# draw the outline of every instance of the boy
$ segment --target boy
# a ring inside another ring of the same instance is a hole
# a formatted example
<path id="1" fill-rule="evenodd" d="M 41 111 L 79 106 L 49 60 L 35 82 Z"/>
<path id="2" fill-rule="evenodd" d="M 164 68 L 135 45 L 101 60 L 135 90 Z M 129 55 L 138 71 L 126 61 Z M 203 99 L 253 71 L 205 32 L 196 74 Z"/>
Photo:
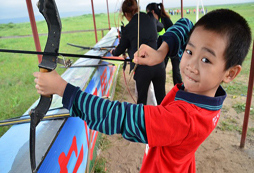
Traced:
<path id="1" fill-rule="evenodd" d="M 231 81 L 238 75 L 241 70 L 241 65 L 249 49 L 251 38 L 251 31 L 246 21 L 238 14 L 230 10 L 221 9 L 209 13 L 201 18 L 194 27 L 191 33 L 181 60 L 180 69 L 183 81 L 183 84 L 177 84 L 166 96 L 160 105 L 156 106 L 151 106 L 139 104 L 121 103 L 117 101 L 112 102 L 86 93 L 66 82 L 55 71 L 43 74 L 38 72 L 34 73 L 37 91 L 40 94 L 57 94 L 63 97 L 63 103 L 64 107 L 69 109 L 71 116 L 77 116 L 86 121 L 90 128 L 106 134 L 113 134 L 120 133 L 128 140 L 136 142 L 148 143 L 149 149 L 145 159 L 144 159 L 140 172 L 175 172 L 191 172 L 195 172 L 195 152 L 200 145 L 209 135 L 216 126 L 220 116 L 220 112 L 226 93 L 220 85 L 223 82 L 227 83 Z M 141 60 L 147 59 L 149 65 L 159 60 L 153 60 L 150 58 L 159 55 L 162 61 L 168 51 L 170 52 L 170 47 L 164 42 L 161 48 L 157 51 L 143 45 L 140 50 L 140 57 L 135 57 L 139 63 L 145 63 Z"/>

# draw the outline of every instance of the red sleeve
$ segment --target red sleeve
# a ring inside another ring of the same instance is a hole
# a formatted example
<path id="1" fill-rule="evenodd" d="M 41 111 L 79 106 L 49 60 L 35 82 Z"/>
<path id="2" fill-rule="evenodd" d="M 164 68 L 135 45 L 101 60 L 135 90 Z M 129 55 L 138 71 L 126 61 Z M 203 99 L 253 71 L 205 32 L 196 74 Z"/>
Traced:
<path id="1" fill-rule="evenodd" d="M 159 146 L 175 146 L 181 144 L 184 139 L 188 136 L 191 126 L 191 120 L 190 115 L 194 108 L 189 104 L 183 101 L 174 101 L 165 106 L 144 106 L 145 118 L 146 129 L 147 133 L 148 143 L 150 147 Z"/>

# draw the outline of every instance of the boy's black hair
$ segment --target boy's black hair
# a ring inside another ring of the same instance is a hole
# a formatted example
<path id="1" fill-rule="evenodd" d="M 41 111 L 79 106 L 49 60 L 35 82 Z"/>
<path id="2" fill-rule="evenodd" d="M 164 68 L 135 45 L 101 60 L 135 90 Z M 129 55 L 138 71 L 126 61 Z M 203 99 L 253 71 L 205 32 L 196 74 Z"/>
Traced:
<path id="1" fill-rule="evenodd" d="M 193 31 L 196 27 L 200 26 L 204 28 L 206 30 L 211 31 L 217 33 L 226 38 L 227 38 L 227 45 L 224 53 L 224 57 L 226 62 L 226 65 L 225 70 L 226 70 L 233 66 L 237 65 L 241 65 L 247 54 L 251 43 L 251 31 L 249 26 L 246 20 L 241 16 L 237 13 L 231 10 L 227 9 L 219 9 L 210 12 L 203 16 L 195 25 L 193 29 Z"/>

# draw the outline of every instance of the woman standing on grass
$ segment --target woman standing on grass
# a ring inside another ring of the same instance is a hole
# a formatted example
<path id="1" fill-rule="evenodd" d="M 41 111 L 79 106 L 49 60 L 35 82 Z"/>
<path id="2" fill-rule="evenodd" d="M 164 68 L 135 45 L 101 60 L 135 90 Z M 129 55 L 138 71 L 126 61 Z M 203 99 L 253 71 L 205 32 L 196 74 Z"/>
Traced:
<path id="1" fill-rule="evenodd" d="M 157 48 L 157 29 L 153 19 L 148 15 L 146 13 L 140 12 L 140 20 L 139 27 L 140 25 L 139 35 L 138 39 L 138 13 L 137 15 L 138 9 L 137 0 L 125 0 L 122 5 L 122 10 L 123 16 L 130 22 L 122 29 L 122 33 L 119 45 L 115 49 L 111 51 L 112 55 L 118 56 L 124 53 L 126 49 L 131 60 L 134 56 L 134 54 L 138 49 L 137 42 L 139 38 L 139 47 L 141 44 L 145 44 L 155 49 Z M 157 102 L 159 105 L 165 96 L 165 67 L 163 62 L 154 66 L 138 65 L 135 71 L 134 78 L 136 84 L 138 95 L 137 103 L 147 104 L 147 94 L 150 83 L 153 82 Z M 130 71 L 134 68 L 135 64 L 131 62 L 130 65 Z"/>
<path id="2" fill-rule="evenodd" d="M 148 12 L 152 12 L 155 18 L 164 25 L 164 29 L 162 31 L 158 32 L 158 39 L 157 43 L 158 47 L 159 48 L 162 43 L 162 38 L 159 36 L 161 36 L 165 33 L 167 29 L 173 25 L 172 21 L 171 21 L 170 17 L 165 10 L 164 6 L 162 3 L 156 4 L 158 3 L 151 3 L 147 5 L 146 10 Z M 170 57 L 172 66 L 173 77 L 173 81 L 174 85 L 178 83 L 182 83 L 179 66 L 180 62 L 180 60 L 178 56 L 174 56 L 176 57 Z M 166 68 L 169 59 L 168 55 L 164 60 L 165 66 Z"/>

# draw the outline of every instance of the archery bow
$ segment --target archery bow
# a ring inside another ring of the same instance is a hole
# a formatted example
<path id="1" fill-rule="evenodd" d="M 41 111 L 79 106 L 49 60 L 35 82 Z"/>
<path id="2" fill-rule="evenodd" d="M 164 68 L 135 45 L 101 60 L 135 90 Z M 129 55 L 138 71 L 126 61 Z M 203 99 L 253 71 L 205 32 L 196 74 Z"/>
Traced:
<path id="1" fill-rule="evenodd" d="M 48 37 L 44 51 L 45 52 L 47 52 L 58 53 L 60 40 L 61 30 L 61 23 L 58 11 L 56 4 L 54 0 L 39 0 L 38 4 L 37 4 L 40 12 L 44 17 L 47 23 L 48 27 Z M 37 172 L 36 164 L 35 151 L 35 143 L 36 127 L 47 112 L 51 104 L 52 99 L 52 95 L 41 95 L 38 105 L 33 109 L 30 112 L 31 119 L 30 124 L 30 159 L 32 172 L 35 173 Z M 55 69 L 57 65 L 57 56 L 47 55 L 43 55 L 41 63 L 38 65 L 39 67 L 40 72 L 49 72 Z"/>
<path id="2" fill-rule="evenodd" d="M 106 51 L 113 49 L 111 48 L 115 48 L 115 46 L 110 46 L 96 47 L 90 47 L 82 46 L 70 43 L 67 43 L 67 45 L 79 48 L 83 49 L 92 50 L 99 50 L 97 51 L 102 50 L 108 50 Z"/>

